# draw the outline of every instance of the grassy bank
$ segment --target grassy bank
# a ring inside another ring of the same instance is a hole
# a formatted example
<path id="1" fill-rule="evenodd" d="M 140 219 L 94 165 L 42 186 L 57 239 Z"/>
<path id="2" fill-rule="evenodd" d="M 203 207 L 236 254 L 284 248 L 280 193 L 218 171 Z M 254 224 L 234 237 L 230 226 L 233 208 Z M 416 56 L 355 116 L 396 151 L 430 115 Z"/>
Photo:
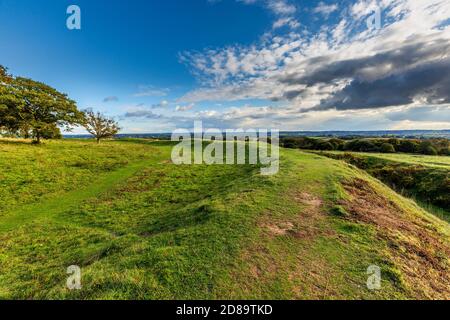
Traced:
<path id="1" fill-rule="evenodd" d="M 10 186 L 2 195 L 6 208 L 0 222 L 0 298 L 9 299 L 63 298 L 68 299 L 142 299 L 271 298 L 275 299 L 442 298 L 449 295 L 449 227 L 410 201 L 398 195 L 371 177 L 339 161 L 294 150 L 282 150 L 280 173 L 273 176 L 262 176 L 257 166 L 250 165 L 176 166 L 170 162 L 170 144 L 142 141 L 109 141 L 100 146 L 80 141 L 61 141 L 37 147 L 26 144 L 15 145 L 0 143 L 11 151 L 2 153 L 2 165 L 15 161 L 7 160 L 21 152 L 30 156 L 21 160 L 23 165 L 9 168 L 9 176 L 20 176 L 21 167 L 37 157 L 52 159 L 59 148 L 65 152 L 64 160 L 52 162 L 66 180 L 55 179 L 41 188 L 50 190 L 45 197 L 34 196 L 21 201 L 21 193 L 33 195 L 33 187 L 11 190 L 16 186 L 12 179 L 4 183 Z M 66 287 L 66 268 L 71 265 L 79 265 L 82 271 L 82 290 L 69 291 Z M 367 269 L 371 264 L 382 268 L 382 289 L 371 291 L 366 288 Z M 127 162 L 99 171 L 82 168 L 92 166 L 92 159 L 102 163 L 126 158 Z M 367 213 L 375 211 L 381 219 L 372 219 Z M 370 208 L 365 198 L 373 200 Z"/>
<path id="2" fill-rule="evenodd" d="M 399 192 L 408 196 L 415 198 L 431 210 L 450 222 L 450 212 L 448 211 L 450 207 L 450 157 L 425 156 L 392 154 L 393 155 L 379 154 L 357 153 L 329 152 L 325 152 L 324 155 L 337 159 L 343 160 L 364 170 L 373 176 L 387 184 Z"/>

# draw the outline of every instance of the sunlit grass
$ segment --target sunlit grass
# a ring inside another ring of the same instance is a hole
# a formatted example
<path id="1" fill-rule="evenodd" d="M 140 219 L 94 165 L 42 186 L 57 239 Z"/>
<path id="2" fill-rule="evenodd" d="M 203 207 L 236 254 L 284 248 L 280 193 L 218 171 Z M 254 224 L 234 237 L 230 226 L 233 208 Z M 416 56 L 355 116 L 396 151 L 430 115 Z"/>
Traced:
<path id="1" fill-rule="evenodd" d="M 293 150 L 282 150 L 280 172 L 273 176 L 261 176 L 259 165 L 173 165 L 169 159 L 173 143 L 138 140 L 109 142 L 97 146 L 86 141 L 59 141 L 37 147 L 26 144 L 6 144 L 2 167 L 25 155 L 17 164 L 9 165 L 8 176 L 22 177 L 21 166 L 30 165 L 34 174 L 39 168 L 54 177 L 41 187 L 49 191 L 44 198 L 32 192 L 41 184 L 37 181 L 16 190 L 11 202 L 3 205 L 8 209 L 0 220 L 0 298 L 13 299 L 61 298 L 78 299 L 157 299 L 266 298 L 271 299 L 406 298 L 415 296 L 399 284 L 396 278 L 383 278 L 383 291 L 370 291 L 365 287 L 367 266 L 376 263 L 389 275 L 398 272 L 389 257 L 387 244 L 380 240 L 372 226 L 352 222 L 332 214 L 332 210 L 345 195 L 340 187 L 340 181 L 361 177 L 372 181 L 370 177 L 338 161 Z M 82 268 L 82 291 L 71 291 L 66 288 L 66 268 L 76 264 Z M 289 225 L 291 230 L 275 237 L 269 230 L 278 225 Z M 313 208 L 298 199 L 301 194 L 316 200 L 318 206 Z M 379 186 L 395 202 L 403 203 L 404 199 Z M 411 214 L 424 215 L 421 210 L 408 204 L 404 206 Z M 22 193 L 34 195 L 20 202 Z M 36 159 L 44 159 L 40 167 L 36 167 Z M 15 179 L 6 182 L 13 188 Z M 13 193 L 3 193 L 5 200 Z"/>

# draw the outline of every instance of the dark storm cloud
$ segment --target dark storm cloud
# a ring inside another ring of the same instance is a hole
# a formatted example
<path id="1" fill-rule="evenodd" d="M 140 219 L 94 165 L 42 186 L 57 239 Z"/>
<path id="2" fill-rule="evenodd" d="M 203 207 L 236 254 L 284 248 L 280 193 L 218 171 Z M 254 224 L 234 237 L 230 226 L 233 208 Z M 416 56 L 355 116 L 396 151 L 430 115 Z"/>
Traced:
<path id="1" fill-rule="evenodd" d="M 342 90 L 338 92 L 328 99 L 324 100 L 314 109 L 319 110 L 335 109 L 340 110 L 379 108 L 393 106 L 407 105 L 412 103 L 417 99 L 430 104 L 443 104 L 450 103 L 450 60 L 446 59 L 435 63 L 431 63 L 406 71 L 408 72 L 393 75 L 371 82 L 354 80 Z"/>
<path id="2" fill-rule="evenodd" d="M 323 101 L 313 109 L 322 110 L 335 108 L 341 110 L 352 109 L 377 108 L 410 104 L 418 97 L 423 98 L 425 102 L 437 104 L 447 103 L 450 99 L 449 80 L 450 61 L 448 57 L 450 50 L 450 42 L 446 40 L 423 40 L 413 44 L 406 44 L 397 49 L 388 51 L 368 57 L 340 61 L 327 64 L 321 63 L 325 60 L 315 61 L 322 65 L 314 70 L 314 64 L 308 63 L 313 71 L 305 75 L 297 75 L 293 74 L 283 77 L 280 82 L 290 85 L 304 85 L 308 87 L 322 85 L 334 85 L 343 80 L 350 80 L 349 84 L 340 91 L 338 91 L 329 98 Z M 301 97 L 306 89 L 298 89 L 285 92 L 283 98 L 290 100 Z"/>
<path id="3" fill-rule="evenodd" d="M 428 41 L 412 44 L 408 44 L 396 49 L 381 53 L 368 57 L 338 61 L 328 64 L 323 65 L 317 69 L 313 69 L 315 64 L 325 61 L 324 57 L 317 61 L 309 61 L 308 65 L 313 70 L 306 75 L 297 75 L 293 74 L 283 77 L 279 82 L 291 85 L 297 85 L 301 84 L 309 86 L 320 84 L 330 84 L 340 80 L 349 78 L 358 80 L 365 81 L 375 78 L 387 70 L 393 72 L 407 68 L 425 62 L 438 59 L 444 54 L 450 51 L 450 43 L 447 39 L 437 41 Z"/>
<path id="4" fill-rule="evenodd" d="M 283 98 L 289 100 L 291 100 L 297 97 L 302 95 L 307 90 L 300 89 L 298 90 L 290 90 L 283 93 Z M 280 100 L 282 99 L 277 99 Z"/>

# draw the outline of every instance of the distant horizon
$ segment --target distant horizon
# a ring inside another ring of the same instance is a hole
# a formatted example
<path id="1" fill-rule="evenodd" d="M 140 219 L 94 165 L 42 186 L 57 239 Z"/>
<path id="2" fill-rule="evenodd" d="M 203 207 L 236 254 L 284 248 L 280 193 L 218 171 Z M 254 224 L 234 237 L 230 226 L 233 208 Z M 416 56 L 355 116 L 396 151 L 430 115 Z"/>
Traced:
<path id="1" fill-rule="evenodd" d="M 423 133 L 434 133 L 432 132 L 441 133 L 448 133 L 450 136 L 450 129 L 440 129 L 436 130 L 428 129 L 430 130 L 414 129 L 408 129 L 406 130 L 280 130 L 280 134 L 289 133 L 306 133 L 304 134 L 311 133 Z M 151 135 L 171 135 L 173 132 L 152 132 L 132 133 L 124 133 L 120 133 L 116 136 Z M 91 136 L 88 134 L 72 134 L 64 134 L 63 137 L 69 137 L 74 136 L 72 137 L 85 136 Z"/>

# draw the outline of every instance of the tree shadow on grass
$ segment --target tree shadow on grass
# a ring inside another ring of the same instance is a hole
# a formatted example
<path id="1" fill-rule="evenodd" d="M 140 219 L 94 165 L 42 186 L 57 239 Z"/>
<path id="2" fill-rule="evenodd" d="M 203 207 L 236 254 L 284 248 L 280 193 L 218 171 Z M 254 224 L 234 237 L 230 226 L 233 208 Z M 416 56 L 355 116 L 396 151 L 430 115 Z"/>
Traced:
<path id="1" fill-rule="evenodd" d="M 32 140 L 28 139 L 22 139 L 4 138 L 0 138 L 0 145 L 33 145 Z"/>

